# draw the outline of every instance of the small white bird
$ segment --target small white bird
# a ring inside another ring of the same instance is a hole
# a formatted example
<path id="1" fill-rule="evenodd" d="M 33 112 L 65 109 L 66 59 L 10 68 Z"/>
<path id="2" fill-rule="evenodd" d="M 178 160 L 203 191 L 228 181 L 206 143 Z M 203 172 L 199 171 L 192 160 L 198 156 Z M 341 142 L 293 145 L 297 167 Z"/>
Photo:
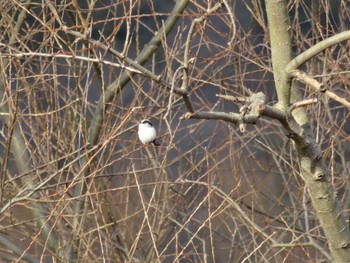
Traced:
<path id="1" fill-rule="evenodd" d="M 148 119 L 145 119 L 141 121 L 141 122 L 138 126 L 138 134 L 140 141 L 144 144 L 148 144 L 152 143 L 156 146 L 158 146 L 161 145 L 157 142 L 156 141 L 157 136 L 156 131 L 153 125 Z"/>

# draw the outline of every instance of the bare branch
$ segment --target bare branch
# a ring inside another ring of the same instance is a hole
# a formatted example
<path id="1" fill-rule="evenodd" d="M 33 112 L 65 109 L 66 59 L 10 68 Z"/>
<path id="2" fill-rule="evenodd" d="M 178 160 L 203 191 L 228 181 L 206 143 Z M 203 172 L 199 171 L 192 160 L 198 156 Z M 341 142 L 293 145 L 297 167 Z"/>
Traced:
<path id="1" fill-rule="evenodd" d="M 292 71 L 297 69 L 303 64 L 321 52 L 330 47 L 337 44 L 350 39 L 350 30 L 337 34 L 322 41 L 311 47 L 290 61 L 286 67 L 286 72 L 290 75 Z"/>

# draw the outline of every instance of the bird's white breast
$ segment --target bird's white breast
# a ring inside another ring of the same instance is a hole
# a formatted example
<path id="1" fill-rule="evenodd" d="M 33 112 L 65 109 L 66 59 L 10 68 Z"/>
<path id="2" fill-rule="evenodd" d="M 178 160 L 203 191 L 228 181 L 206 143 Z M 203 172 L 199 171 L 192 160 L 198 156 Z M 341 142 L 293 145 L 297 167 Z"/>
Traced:
<path id="1" fill-rule="evenodd" d="M 155 140 L 156 138 L 156 131 L 154 127 L 150 127 L 149 125 L 145 124 L 139 124 L 139 126 L 138 135 L 140 140 L 143 144 L 147 144 Z"/>

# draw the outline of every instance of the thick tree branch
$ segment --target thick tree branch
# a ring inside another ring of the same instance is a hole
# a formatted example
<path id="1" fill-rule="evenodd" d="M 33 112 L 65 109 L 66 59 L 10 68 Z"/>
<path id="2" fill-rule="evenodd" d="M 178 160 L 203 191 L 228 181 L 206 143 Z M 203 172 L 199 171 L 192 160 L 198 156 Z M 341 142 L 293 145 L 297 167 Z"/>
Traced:
<path id="1" fill-rule="evenodd" d="M 291 87 L 289 81 L 288 74 L 286 74 L 284 70 L 288 62 L 292 59 L 291 50 L 291 41 L 289 33 L 289 29 L 290 25 L 287 16 L 287 7 L 284 0 L 283 1 L 277 0 L 272 1 L 270 0 L 265 0 L 266 5 L 266 9 L 268 16 L 268 20 L 269 30 L 271 41 L 270 40 L 271 48 L 271 56 L 274 74 L 274 78 L 278 99 L 278 103 L 281 108 L 287 108 L 290 103 L 291 97 Z"/>
<path id="2" fill-rule="evenodd" d="M 345 41 L 350 39 L 350 30 L 343 32 L 326 39 L 318 43 L 311 47 L 307 50 L 302 53 L 289 62 L 285 68 L 286 72 L 290 74 L 294 70 L 298 69 L 301 65 L 309 60 L 321 52 L 330 47 L 341 42 Z"/>
<path id="3" fill-rule="evenodd" d="M 299 70 L 292 70 L 291 72 L 290 70 L 290 75 L 300 81 L 304 82 L 304 83 L 309 85 L 315 90 L 318 92 L 323 93 L 328 97 L 338 102 L 348 108 L 350 108 L 350 103 L 349 101 L 345 99 L 340 97 L 333 92 L 329 90 L 325 87 L 323 83 L 320 83 L 316 80 L 304 72 L 303 72 Z"/>
<path id="4" fill-rule="evenodd" d="M 280 121 L 287 131 L 288 136 L 294 140 L 299 158 L 302 177 L 306 185 L 314 207 L 326 236 L 335 262 L 349 262 L 350 254 L 350 232 L 341 209 L 339 202 L 336 197 L 329 179 L 329 173 L 320 149 L 315 140 L 303 108 L 299 108 L 294 111 L 292 115 L 287 112 L 290 110 L 284 109 L 287 119 Z M 279 102 L 289 103 L 289 94 L 293 94 L 294 99 L 298 97 L 298 91 L 291 81 L 291 71 L 297 69 L 300 65 L 328 47 L 336 43 L 350 38 L 350 31 L 347 31 L 317 44 L 294 59 L 290 61 L 290 55 L 284 58 L 285 62 L 283 63 L 273 58 L 274 75 Z M 282 37 L 283 30 L 288 35 L 288 28 L 284 22 L 288 23 L 288 17 L 286 12 L 278 12 L 277 6 L 286 11 L 287 5 L 285 1 L 277 0 L 265 0 L 271 35 L 271 41 L 272 55 L 277 54 L 290 54 L 291 48 L 289 35 Z M 282 86 L 277 82 L 281 79 L 285 81 Z M 282 70 L 275 70 L 282 65 Z M 282 35 L 275 33 L 279 31 Z M 275 20 L 278 16 L 279 21 Z M 287 92 L 291 89 L 291 93 Z"/>
<path id="5" fill-rule="evenodd" d="M 261 116 L 265 116 L 282 122 L 286 122 L 287 117 L 286 112 L 279 108 L 279 107 L 267 105 L 265 101 L 265 96 L 261 92 L 256 94 L 252 93 L 249 97 L 237 97 L 225 95 L 217 95 L 218 97 L 234 102 L 242 103 L 243 105 L 241 108 L 240 113 L 213 112 L 211 111 L 199 111 L 191 113 L 189 112 L 185 113 L 182 118 L 185 119 L 198 119 L 217 120 L 221 120 L 225 121 L 230 122 L 237 125 L 244 124 L 255 124 Z"/>

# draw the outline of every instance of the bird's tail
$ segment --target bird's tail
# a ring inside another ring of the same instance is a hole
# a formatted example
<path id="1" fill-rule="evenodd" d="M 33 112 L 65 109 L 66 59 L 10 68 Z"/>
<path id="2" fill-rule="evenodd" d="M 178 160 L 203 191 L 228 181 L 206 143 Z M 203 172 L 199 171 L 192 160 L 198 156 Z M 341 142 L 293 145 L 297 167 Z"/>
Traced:
<path id="1" fill-rule="evenodd" d="M 160 147 L 160 143 L 155 140 L 151 142 L 153 143 L 153 144 L 158 147 L 159 145 Z"/>

